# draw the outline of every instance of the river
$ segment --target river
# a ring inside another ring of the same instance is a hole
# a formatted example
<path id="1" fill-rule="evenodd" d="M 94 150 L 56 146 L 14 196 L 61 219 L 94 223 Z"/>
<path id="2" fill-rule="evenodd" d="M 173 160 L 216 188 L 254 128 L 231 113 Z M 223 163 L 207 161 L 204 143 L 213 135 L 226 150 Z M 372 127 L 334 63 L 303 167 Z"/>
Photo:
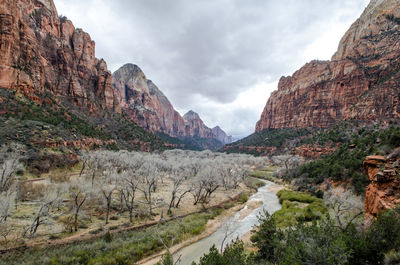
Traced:
<path id="1" fill-rule="evenodd" d="M 275 184 L 265 180 L 266 185 L 259 188 L 257 192 L 249 198 L 249 202 L 254 201 L 261 201 L 263 204 L 254 210 L 244 218 L 240 219 L 241 213 L 242 211 L 246 211 L 247 205 L 240 211 L 236 213 L 234 217 L 231 218 L 214 233 L 208 237 L 205 238 L 182 249 L 175 254 L 174 255 L 174 261 L 180 257 L 180 265 L 191 265 L 192 261 L 198 262 L 201 256 L 208 252 L 213 243 L 219 250 L 223 241 L 227 234 L 228 236 L 223 244 L 225 245 L 238 237 L 241 237 L 252 229 L 256 225 L 258 224 L 258 215 L 263 212 L 263 209 L 267 210 L 271 214 L 281 208 L 279 201 L 275 193 L 272 192 L 268 189 Z"/>

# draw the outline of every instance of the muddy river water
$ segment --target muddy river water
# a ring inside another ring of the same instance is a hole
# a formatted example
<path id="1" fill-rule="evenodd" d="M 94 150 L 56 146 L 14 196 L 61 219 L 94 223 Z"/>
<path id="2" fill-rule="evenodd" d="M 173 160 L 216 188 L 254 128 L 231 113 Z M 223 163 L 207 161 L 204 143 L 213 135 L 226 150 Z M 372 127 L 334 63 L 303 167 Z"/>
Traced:
<path id="1" fill-rule="evenodd" d="M 235 216 L 229 219 L 213 234 L 201 240 L 178 251 L 174 256 L 174 260 L 180 259 L 180 265 L 191 265 L 192 261 L 198 262 L 201 256 L 208 252 L 213 243 L 219 250 L 223 241 L 225 245 L 238 237 L 241 237 L 248 232 L 253 229 L 254 226 L 258 224 L 258 220 L 257 216 L 265 210 L 271 214 L 281 208 L 278 198 L 270 189 L 270 187 L 276 184 L 265 180 L 266 185 L 258 189 L 257 193 L 256 193 L 250 197 L 248 202 L 257 201 L 261 201 L 262 205 L 253 210 L 252 212 L 243 218 L 243 213 L 247 211 L 247 205 L 240 211 L 235 214 Z"/>

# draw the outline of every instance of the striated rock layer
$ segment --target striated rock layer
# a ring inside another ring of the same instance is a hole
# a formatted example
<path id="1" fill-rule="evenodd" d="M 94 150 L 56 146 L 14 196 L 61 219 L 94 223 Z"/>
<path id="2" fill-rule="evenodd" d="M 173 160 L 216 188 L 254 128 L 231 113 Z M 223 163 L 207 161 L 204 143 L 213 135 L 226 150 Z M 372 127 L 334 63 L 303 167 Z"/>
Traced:
<path id="1" fill-rule="evenodd" d="M 398 149 L 395 156 L 386 158 L 382 156 L 368 156 L 364 162 L 364 168 L 368 176 L 369 184 L 366 190 L 365 205 L 365 217 L 368 222 L 374 217 L 376 217 L 378 213 L 387 209 L 391 209 L 400 203 L 400 154 L 400 149 Z"/>
<path id="2" fill-rule="evenodd" d="M 330 61 L 313 61 L 305 65 L 291 76 L 281 78 L 277 90 L 272 93 L 256 126 L 256 131 L 271 128 L 304 127 L 327 127 L 339 121 L 353 119 L 367 122 L 384 121 L 400 118 L 400 31 L 400 2 L 396 0 L 372 0 L 361 16 L 351 27 L 340 42 L 338 50 Z"/>
<path id="3" fill-rule="evenodd" d="M 89 35 L 80 29 L 75 29 L 72 22 L 63 17 L 59 17 L 54 4 L 52 0 L 2 0 L 0 4 L 0 87 L 22 91 L 34 100 L 35 94 L 45 94 L 49 92 L 57 97 L 69 100 L 77 106 L 84 107 L 94 112 L 105 109 L 120 112 L 119 99 L 112 87 L 112 77 L 104 60 L 100 60 L 95 57 L 95 43 L 91 39 Z"/>

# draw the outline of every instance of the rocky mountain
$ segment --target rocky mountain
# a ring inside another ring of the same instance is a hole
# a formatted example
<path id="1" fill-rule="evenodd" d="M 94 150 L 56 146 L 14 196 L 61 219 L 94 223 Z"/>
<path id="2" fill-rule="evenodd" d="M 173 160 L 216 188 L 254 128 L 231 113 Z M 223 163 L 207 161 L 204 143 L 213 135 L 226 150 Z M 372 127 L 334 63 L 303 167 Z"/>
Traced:
<path id="1" fill-rule="evenodd" d="M 391 120 L 400 118 L 400 2 L 396 0 L 372 0 L 361 16 L 349 29 L 340 42 L 338 50 L 330 61 L 313 61 L 305 65 L 291 76 L 281 78 L 278 86 L 278 90 L 272 93 L 256 126 L 256 131 L 274 128 L 287 128 L 326 127 L 343 120 L 356 120 L 368 123 L 379 121 L 387 123 Z"/>
<path id="2" fill-rule="evenodd" d="M 73 152 L 87 148 L 126 149 L 148 151 L 173 147 L 140 127 L 122 111 L 120 95 L 112 86 L 112 74 L 108 71 L 106 62 L 95 57 L 95 43 L 88 34 L 81 29 L 76 29 L 70 20 L 64 17 L 58 16 L 56 8 L 52 0 L 5 0 L 0 3 L 0 143 L 19 142 L 36 151 L 48 148 L 55 148 L 64 152 Z"/>
<path id="3" fill-rule="evenodd" d="M 167 134 L 174 137 L 180 137 L 185 136 L 185 122 L 178 112 L 173 107 L 169 100 L 167 98 L 157 87 L 151 80 L 148 80 L 143 72 L 137 65 L 131 64 L 126 64 L 113 73 L 113 86 L 119 94 L 121 99 L 121 107 L 128 112 L 132 119 L 138 123 L 142 127 L 148 130 L 160 132 Z"/>
<path id="4" fill-rule="evenodd" d="M 185 129 L 185 135 L 190 137 L 194 137 L 197 136 L 201 138 L 216 138 L 211 129 L 206 126 L 197 113 L 191 110 L 190 109 L 183 117 L 186 126 Z"/>
<path id="5" fill-rule="evenodd" d="M 219 126 L 215 126 L 217 127 L 212 128 L 212 131 L 216 138 L 218 140 L 224 144 L 229 144 L 233 142 L 233 138 L 232 136 L 228 136 Z"/>
<path id="6" fill-rule="evenodd" d="M 69 19 L 59 16 L 52 0 L 5 0 L 0 2 L 0 90 L 0 112 L 6 119 L 0 121 L 6 123 L 11 115 L 13 119 L 27 118 L 46 123 L 50 121 L 59 124 L 71 123 L 70 118 L 74 117 L 75 133 L 62 131 L 59 142 L 50 145 L 62 145 L 67 141 L 87 142 L 84 137 L 101 137 L 101 132 L 108 134 L 107 139 L 117 139 L 113 145 L 119 145 L 120 141 L 124 141 L 123 147 L 147 150 L 162 146 L 162 141 L 149 132 L 157 132 L 174 137 L 193 137 L 217 139 L 211 130 L 193 121 L 194 129 L 186 122 L 152 81 L 148 79 L 137 65 L 128 64 L 122 67 L 112 75 L 108 69 L 105 61 L 95 57 L 95 43 L 88 34 L 81 29 L 76 29 Z M 42 117 L 24 113 L 32 111 L 31 104 L 38 104 L 38 112 Z M 173 147 L 181 146 L 174 141 Z M 78 135 L 74 139 L 67 135 Z M 26 100 L 19 100 L 22 95 Z M 11 130 L 6 136 L 12 135 Z M 97 142 L 97 138 L 90 142 Z M 21 122 L 15 122 L 16 126 Z"/>
<path id="7" fill-rule="evenodd" d="M 230 139 L 223 130 L 219 128 L 214 131 L 206 126 L 197 113 L 190 111 L 182 117 L 174 108 L 168 99 L 151 80 L 148 80 L 143 72 L 137 65 L 131 64 L 126 64 L 113 73 L 113 87 L 118 93 L 121 104 L 121 108 L 129 114 L 132 119 L 142 127 L 148 130 L 165 134 L 173 137 L 182 138 L 194 138 L 215 139 L 224 144 L 229 143 Z"/>

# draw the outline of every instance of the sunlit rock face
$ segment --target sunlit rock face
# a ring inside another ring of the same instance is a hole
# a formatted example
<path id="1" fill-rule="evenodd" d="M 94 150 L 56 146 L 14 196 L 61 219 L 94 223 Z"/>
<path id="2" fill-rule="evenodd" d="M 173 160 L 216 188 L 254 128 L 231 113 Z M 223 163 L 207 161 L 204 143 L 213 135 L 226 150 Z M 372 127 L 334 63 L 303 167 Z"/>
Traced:
<path id="1" fill-rule="evenodd" d="M 396 0 L 372 0 L 359 19 L 354 23 L 341 40 L 337 51 L 330 61 L 313 61 L 305 65 L 291 76 L 281 78 L 278 86 L 278 90 L 272 93 L 256 126 L 256 132 L 267 128 L 308 127 L 327 127 L 339 121 L 354 119 L 369 123 L 377 121 L 384 122 L 400 118 L 400 106 L 399 102 L 400 80 L 400 2 Z"/>
<path id="2" fill-rule="evenodd" d="M 107 69 L 106 61 L 95 58 L 95 43 L 87 33 L 80 29 L 75 29 L 71 21 L 59 16 L 52 0 L 2 0 L 0 4 L 0 87 L 22 91 L 28 96 L 37 101 L 42 99 L 35 94 L 43 94 L 49 91 L 56 101 L 62 99 L 70 101 L 77 106 L 86 108 L 95 113 L 100 110 L 108 109 L 113 111 L 120 112 L 120 108 L 118 96 L 112 87 L 112 75 Z"/>

